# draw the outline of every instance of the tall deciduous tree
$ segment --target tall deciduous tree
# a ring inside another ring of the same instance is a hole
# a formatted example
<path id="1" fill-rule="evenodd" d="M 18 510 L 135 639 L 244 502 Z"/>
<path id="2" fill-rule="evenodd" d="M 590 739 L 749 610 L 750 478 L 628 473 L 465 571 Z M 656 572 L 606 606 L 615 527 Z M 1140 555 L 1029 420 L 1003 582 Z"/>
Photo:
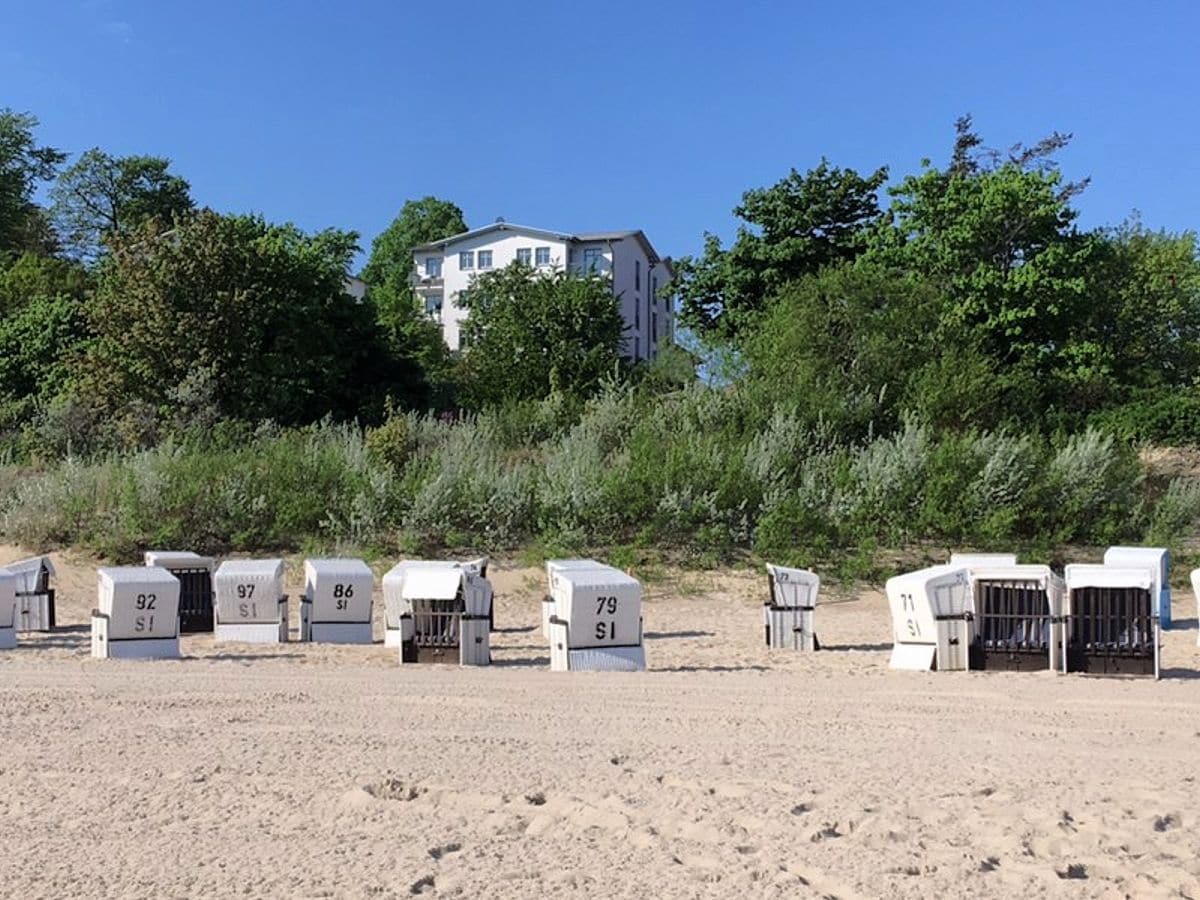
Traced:
<path id="1" fill-rule="evenodd" d="M 460 382 L 465 400 L 476 407 L 508 400 L 541 398 L 556 390 L 579 396 L 588 396 L 619 364 L 624 327 L 609 281 L 601 277 L 563 272 L 537 273 L 515 262 L 507 268 L 478 276 L 458 300 L 470 312 L 463 328 L 464 350 L 460 365 Z"/>
<path id="2" fill-rule="evenodd" d="M 0 428 L 28 421 L 40 403 L 48 401 L 66 389 L 71 380 L 74 357 L 87 337 L 83 309 L 90 282 L 89 273 L 80 265 L 63 259 L 46 257 L 26 252 L 5 269 L 0 269 Z"/>
<path id="3" fill-rule="evenodd" d="M 468 230 L 462 212 L 454 203 L 429 196 L 417 200 L 408 200 L 388 228 L 378 235 L 373 242 L 371 255 L 362 272 L 362 278 L 373 287 L 378 287 L 390 281 L 395 286 L 407 286 L 413 269 L 413 249 L 419 245 L 451 236 Z"/>
<path id="4" fill-rule="evenodd" d="M 417 360 L 424 372 L 431 389 L 430 402 L 439 409 L 452 403 L 452 362 L 439 327 L 431 321 L 419 304 L 411 284 L 414 247 L 468 230 L 462 212 L 454 203 L 429 196 L 418 200 L 408 200 L 388 228 L 375 238 L 370 257 L 361 274 L 370 287 L 370 293 L 390 349 L 394 355 Z"/>
<path id="5" fill-rule="evenodd" d="M 131 401 L 140 401 L 170 416 L 172 400 L 201 382 L 220 416 L 252 420 L 271 419 L 288 424 L 307 423 L 329 414 L 339 418 L 380 413 L 387 393 L 405 403 L 421 386 L 419 373 L 410 361 L 392 360 L 381 345 L 372 306 L 356 302 L 345 293 L 346 269 L 357 247 L 354 233 L 330 230 L 308 235 L 289 225 L 272 225 L 255 216 L 224 216 L 205 210 L 180 223 L 166 236 L 155 219 L 127 235 L 118 235 L 88 313 L 95 335 L 84 362 L 84 397 L 117 415 Z"/>
<path id="6" fill-rule="evenodd" d="M 1029 384 L 1036 384 L 1042 395 L 1033 402 L 1044 407 L 1061 406 L 1064 398 L 1054 396 L 1090 307 L 1087 273 L 1096 264 L 1097 236 L 1078 231 L 1072 200 L 1088 182 L 1066 182 L 1054 158 L 1070 137 L 1057 133 L 1028 147 L 1019 144 L 1005 152 L 986 149 L 966 116 L 956 123 L 956 138 L 950 162 L 942 170 L 925 161 L 923 171 L 907 177 L 890 190 L 892 227 L 873 231 L 869 259 L 928 280 L 944 297 L 932 340 L 940 346 L 970 345 L 990 359 L 1000 379 L 1022 387 L 1011 394 L 1027 404 Z"/>
<path id="7" fill-rule="evenodd" d="M 867 233 L 881 218 L 877 192 L 888 176 L 883 167 L 864 177 L 852 169 L 833 167 L 823 158 L 819 165 L 803 175 L 794 169 L 772 187 L 747 191 L 733 213 L 743 221 L 732 246 L 726 251 L 714 235 L 706 234 L 704 253 L 699 257 L 686 257 L 678 262 L 675 288 L 681 297 L 683 321 L 704 334 L 733 339 L 766 304 L 768 296 L 783 285 L 835 263 L 852 260 L 865 250 Z"/>
<path id="8" fill-rule="evenodd" d="M 52 215 L 59 231 L 66 243 L 81 257 L 93 259 L 100 251 L 104 240 L 110 236 L 131 232 L 151 218 L 168 224 L 176 217 L 194 209 L 189 182 L 169 172 L 169 160 L 152 156 L 115 157 L 96 147 L 87 151 L 60 176 L 52 192 Z"/>
<path id="9" fill-rule="evenodd" d="M 55 148 L 38 146 L 33 133 L 39 121 L 34 116 L 0 108 L 0 254 L 30 250 L 41 250 L 52 241 L 44 219 L 32 199 L 37 183 L 51 180 L 66 156 Z"/>

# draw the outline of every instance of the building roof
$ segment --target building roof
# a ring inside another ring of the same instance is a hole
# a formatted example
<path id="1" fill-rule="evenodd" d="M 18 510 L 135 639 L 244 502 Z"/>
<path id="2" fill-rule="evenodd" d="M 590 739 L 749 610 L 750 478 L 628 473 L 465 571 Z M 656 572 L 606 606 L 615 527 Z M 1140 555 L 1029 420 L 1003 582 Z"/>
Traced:
<path id="1" fill-rule="evenodd" d="M 660 258 L 642 230 L 620 230 L 571 233 L 543 229 L 500 220 L 438 241 L 429 242 L 413 248 L 415 253 L 437 250 L 443 251 L 448 247 L 463 240 L 472 238 L 495 231 L 510 231 L 567 242 L 581 243 L 600 242 L 612 242 L 628 239 L 635 239 L 640 243 L 648 258 L 653 263 L 662 263 L 673 272 L 670 257 Z"/>
<path id="2" fill-rule="evenodd" d="M 511 231 L 539 236 L 557 240 L 568 241 L 574 239 L 572 234 L 516 224 L 501 220 L 496 222 L 460 233 L 441 240 L 430 242 L 414 247 L 414 253 L 438 249 L 443 250 L 448 246 L 466 239 L 473 238 L 494 231 Z"/>

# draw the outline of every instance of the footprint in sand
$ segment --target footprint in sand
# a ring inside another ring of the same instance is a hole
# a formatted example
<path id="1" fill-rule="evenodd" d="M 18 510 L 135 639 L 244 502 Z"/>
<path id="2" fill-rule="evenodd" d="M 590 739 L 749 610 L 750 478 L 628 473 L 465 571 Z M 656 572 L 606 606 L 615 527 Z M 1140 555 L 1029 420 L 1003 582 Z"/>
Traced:
<path id="1" fill-rule="evenodd" d="M 364 786 L 363 790 L 371 796 L 380 800 L 390 800 L 409 801 L 414 800 L 426 791 L 414 785 L 407 784 L 400 779 L 392 777 L 387 777 L 379 782 L 370 785 Z"/>
<path id="2" fill-rule="evenodd" d="M 460 843 L 454 842 L 431 848 L 428 851 L 429 856 L 434 860 L 439 860 L 444 856 L 450 853 L 458 852 L 462 847 Z"/>
<path id="3" fill-rule="evenodd" d="M 1072 863 L 1067 866 L 1065 870 L 1056 870 L 1056 875 L 1061 879 L 1087 879 L 1088 877 L 1086 866 L 1082 864 Z"/>
<path id="4" fill-rule="evenodd" d="M 1156 816 L 1153 822 L 1153 827 L 1156 832 L 1163 832 L 1179 826 L 1180 822 L 1178 817 L 1174 814 L 1168 814 L 1164 816 Z"/>
<path id="5" fill-rule="evenodd" d="M 413 895 L 418 895 L 433 891 L 435 887 L 435 880 L 433 875 L 426 875 L 413 883 L 409 888 L 409 893 Z"/>
<path id="6" fill-rule="evenodd" d="M 816 843 L 827 839 L 838 838 L 843 835 L 838 830 L 838 823 L 826 823 L 816 832 L 810 837 L 810 841 Z"/>

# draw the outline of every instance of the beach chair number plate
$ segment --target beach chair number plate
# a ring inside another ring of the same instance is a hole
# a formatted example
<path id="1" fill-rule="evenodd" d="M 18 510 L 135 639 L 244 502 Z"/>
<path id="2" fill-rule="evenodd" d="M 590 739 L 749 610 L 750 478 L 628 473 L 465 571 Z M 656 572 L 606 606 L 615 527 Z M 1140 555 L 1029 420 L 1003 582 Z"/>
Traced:
<path id="1" fill-rule="evenodd" d="M 615 620 L 607 621 L 597 621 L 595 629 L 595 639 L 600 640 L 615 640 Z M 611 615 L 616 613 L 618 601 L 616 597 L 598 597 L 597 602 L 597 617 L 607 614 Z"/>
<path id="2" fill-rule="evenodd" d="M 914 615 L 906 618 L 906 627 L 911 637 L 921 637 L 921 633 L 919 625 Z M 915 614 L 916 609 L 914 600 L 911 594 L 904 593 L 900 595 L 901 599 L 902 609 Z"/>

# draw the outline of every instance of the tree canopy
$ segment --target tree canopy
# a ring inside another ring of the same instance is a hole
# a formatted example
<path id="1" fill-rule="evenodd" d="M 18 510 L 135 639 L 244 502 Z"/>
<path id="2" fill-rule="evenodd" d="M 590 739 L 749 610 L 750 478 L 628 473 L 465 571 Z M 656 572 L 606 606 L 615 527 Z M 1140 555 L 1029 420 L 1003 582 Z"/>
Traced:
<path id="1" fill-rule="evenodd" d="M 598 276 L 569 273 L 563 271 L 537 272 L 516 262 L 505 269 L 488 272 L 476 277 L 460 302 L 470 313 L 462 328 L 464 349 L 460 365 L 460 380 L 465 400 L 476 406 L 505 401 L 542 398 L 554 391 L 585 397 L 618 370 L 625 328 L 608 280 Z"/>
<path id="2" fill-rule="evenodd" d="M 93 258 L 99 254 L 104 240 L 110 236 L 132 232 L 148 219 L 157 219 L 162 223 L 171 223 L 175 217 L 191 211 L 194 207 L 188 181 L 169 172 L 169 160 L 152 156 L 115 157 L 96 147 L 87 151 L 60 175 L 52 192 L 53 205 L 51 213 L 55 224 L 66 245 L 82 258 Z"/>
<path id="3" fill-rule="evenodd" d="M 49 250 L 52 239 L 40 210 L 32 201 L 37 184 L 53 179 L 66 154 L 51 147 L 38 146 L 33 133 L 38 123 L 37 117 L 5 108 L 0 110 L 0 254 L 32 250 Z"/>
<path id="4" fill-rule="evenodd" d="M 721 338 L 735 338 L 765 306 L 768 294 L 788 283 L 834 263 L 851 261 L 865 250 L 867 232 L 881 217 L 877 193 L 888 176 L 884 167 L 865 177 L 853 170 L 834 167 L 824 160 L 803 175 L 794 169 L 774 186 L 746 191 L 733 213 L 744 222 L 729 250 L 723 249 L 717 236 L 706 233 L 704 251 L 700 256 L 679 259 L 674 289 L 679 293 L 683 321 L 703 335 Z"/>
<path id="5" fill-rule="evenodd" d="M 419 245 L 452 236 L 467 230 L 462 211 L 453 203 L 429 195 L 419 200 L 407 200 L 392 223 L 374 239 L 369 260 L 362 271 L 362 279 L 375 288 L 390 282 L 394 287 L 407 286 L 413 267 L 413 249 Z"/>
<path id="6" fill-rule="evenodd" d="M 260 218 L 196 210 L 188 183 L 161 157 L 87 150 L 63 171 L 66 155 L 37 141 L 35 117 L 7 109 L 0 112 L 0 446 L 20 429 L 40 428 L 48 410 L 67 410 L 73 423 L 124 422 L 117 445 L 154 439 L 153 430 L 183 408 L 199 423 L 224 419 L 305 424 L 327 417 L 373 421 L 388 410 L 477 408 L 547 397 L 585 398 L 617 372 L 646 396 L 667 397 L 718 371 L 713 360 L 729 360 L 719 380 L 754 405 L 758 427 L 777 411 L 850 442 L 892 432 L 913 418 L 946 429 L 1035 428 L 1046 433 L 1078 431 L 1096 422 L 1127 436 L 1200 441 L 1200 302 L 1200 254 L 1196 234 L 1152 231 L 1135 218 L 1114 227 L 1084 228 L 1075 205 L 1088 180 L 1067 178 L 1058 161 L 1071 136 L 1055 132 L 1032 143 L 990 150 L 968 116 L 957 120 L 946 156 L 890 181 L 886 168 L 860 172 L 825 160 L 744 192 L 732 210 L 739 224 L 729 245 L 705 231 L 702 253 L 678 261 L 672 286 L 702 364 L 686 353 L 668 353 L 654 366 L 623 365 L 624 325 L 609 280 L 516 267 L 481 273 L 457 301 L 468 311 L 460 354 L 452 354 L 411 288 L 414 248 L 468 230 L 461 208 L 434 196 L 408 200 L 374 242 L 362 273 L 370 288 L 363 303 L 347 297 L 343 288 L 358 236 L 335 228 L 310 234 Z"/>
<path id="7" fill-rule="evenodd" d="M 407 398 L 420 386 L 420 376 L 411 363 L 390 365 L 376 335 L 373 308 L 356 302 L 345 293 L 346 269 L 356 248 L 356 234 L 332 229 L 309 235 L 289 225 L 270 225 L 257 216 L 225 216 L 204 210 L 165 233 L 154 218 L 113 241 L 112 260 L 104 267 L 96 294 L 86 311 L 94 335 L 83 363 L 84 394 L 104 409 L 118 411 L 133 399 L 164 411 L 185 391 L 203 387 L 213 408 L 222 416 L 251 420 L 271 419 L 283 423 L 306 423 L 327 415 L 346 418 L 366 412 L 364 404 L 380 403 L 387 393 Z"/>

